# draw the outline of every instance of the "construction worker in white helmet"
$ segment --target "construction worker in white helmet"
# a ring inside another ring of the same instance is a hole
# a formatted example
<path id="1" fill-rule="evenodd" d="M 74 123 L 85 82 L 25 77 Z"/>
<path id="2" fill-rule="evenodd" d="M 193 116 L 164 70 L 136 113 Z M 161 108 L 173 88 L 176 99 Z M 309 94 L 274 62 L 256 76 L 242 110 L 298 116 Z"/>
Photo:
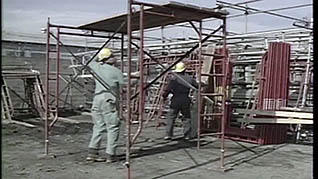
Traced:
<path id="1" fill-rule="evenodd" d="M 183 119 L 183 134 L 185 140 L 189 140 L 191 136 L 191 115 L 190 110 L 191 100 L 189 97 L 190 88 L 189 84 L 197 88 L 198 85 L 195 79 L 186 73 L 186 65 L 182 62 L 177 63 L 173 72 L 175 72 L 182 80 L 173 76 L 170 80 L 162 95 L 165 100 L 171 92 L 173 95 L 171 99 L 170 108 L 166 116 L 167 123 L 166 128 L 166 133 L 164 139 L 167 140 L 171 140 L 173 136 L 173 131 L 175 119 L 178 117 L 179 112 L 181 112 Z"/>
<path id="2" fill-rule="evenodd" d="M 102 162 L 106 162 L 110 163 L 116 161 L 116 150 L 118 143 L 119 134 L 120 128 L 120 121 L 118 112 L 118 108 L 119 104 L 118 97 L 114 96 L 115 95 L 119 96 L 120 92 L 120 87 L 124 84 L 124 80 L 123 73 L 119 69 L 114 66 L 116 60 L 113 56 L 111 50 L 107 48 L 103 48 L 98 54 L 96 59 L 95 59 L 88 65 L 102 80 L 108 84 L 109 88 L 110 89 L 106 89 L 99 81 L 95 79 L 96 84 L 95 89 L 95 93 L 92 106 L 92 119 L 94 124 L 93 131 L 88 148 L 89 147 L 88 155 L 86 159 L 88 161 Z M 99 150 L 101 145 L 102 133 L 106 130 L 107 132 L 107 140 L 106 155 L 99 155 Z"/>

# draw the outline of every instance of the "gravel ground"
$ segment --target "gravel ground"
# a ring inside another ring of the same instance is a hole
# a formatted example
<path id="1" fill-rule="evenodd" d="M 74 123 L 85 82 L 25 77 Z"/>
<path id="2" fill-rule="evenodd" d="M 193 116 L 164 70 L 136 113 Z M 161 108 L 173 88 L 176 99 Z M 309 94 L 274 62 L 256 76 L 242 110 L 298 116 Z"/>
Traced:
<path id="1" fill-rule="evenodd" d="M 277 145 L 258 145 L 228 140 L 226 140 L 225 167 L 230 170 L 223 172 L 219 169 L 220 163 L 220 143 L 218 139 L 210 137 L 202 138 L 200 149 L 198 151 L 196 140 L 186 141 L 181 139 L 182 128 L 178 127 L 175 129 L 177 134 L 175 139 L 171 141 L 165 141 L 162 139 L 164 132 L 164 127 L 155 128 L 157 122 L 150 122 L 147 128 L 144 129 L 132 149 L 130 168 L 131 172 L 131 178 L 138 179 L 153 179 L 157 178 L 172 179 L 190 179 L 195 178 L 206 179 L 210 178 L 227 179 L 233 178 L 242 179 L 311 179 L 313 174 L 313 149 L 312 145 L 303 145 L 290 143 L 286 143 Z M 2 178 L 7 179 L 19 178 L 36 179 L 89 179 L 112 178 L 116 179 L 127 178 L 127 169 L 124 164 L 125 152 L 125 126 L 123 122 L 120 140 L 119 155 L 123 160 L 112 164 L 86 162 L 87 146 L 90 138 L 92 126 L 90 116 L 82 115 L 67 117 L 80 122 L 76 124 L 65 121 L 58 121 L 51 131 L 50 137 L 49 156 L 44 156 L 44 134 L 43 121 L 37 118 L 24 119 L 23 121 L 36 125 L 35 129 L 15 124 L 6 124 L 2 123 Z M 132 131 L 136 131 L 136 126 L 133 126 Z M 105 148 L 105 144 L 101 147 Z"/>

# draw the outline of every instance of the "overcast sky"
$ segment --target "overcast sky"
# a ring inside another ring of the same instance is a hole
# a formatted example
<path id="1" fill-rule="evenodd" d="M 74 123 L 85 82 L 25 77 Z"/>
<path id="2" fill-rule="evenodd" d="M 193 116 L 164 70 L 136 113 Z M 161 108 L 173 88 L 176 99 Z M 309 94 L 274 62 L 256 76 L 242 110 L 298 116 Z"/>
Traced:
<path id="1" fill-rule="evenodd" d="M 127 12 L 127 0 L 96 0 L 92 1 L 84 0 L 2 0 L 2 32 L 11 33 L 25 34 L 40 35 L 41 28 L 45 27 L 47 22 L 47 18 L 50 17 L 52 23 L 62 25 L 71 25 L 77 26 L 89 23 L 109 17 Z M 247 16 L 248 32 L 293 27 L 292 24 L 295 21 L 269 15 L 261 14 Z M 312 0 L 265 0 L 248 4 L 249 7 L 265 10 L 281 8 L 306 4 L 312 4 Z M 288 10 L 276 11 L 274 12 L 301 19 L 304 17 L 312 18 L 312 6 Z M 245 16 L 237 18 L 232 18 L 228 19 L 227 27 L 229 31 L 240 33 L 245 32 Z M 215 0 L 177 0 L 175 1 L 206 7 L 215 7 L 216 3 Z M 145 2 L 149 2 L 159 4 L 169 2 L 164 0 L 143 0 Z M 230 15 L 241 14 L 244 12 L 238 10 L 228 9 Z M 236 3 L 247 1 L 248 0 L 223 0 L 227 2 Z M 179 31 L 175 34 L 181 35 L 179 34 L 187 35 L 187 32 Z M 174 36 L 173 32 L 171 32 L 170 36 Z"/>

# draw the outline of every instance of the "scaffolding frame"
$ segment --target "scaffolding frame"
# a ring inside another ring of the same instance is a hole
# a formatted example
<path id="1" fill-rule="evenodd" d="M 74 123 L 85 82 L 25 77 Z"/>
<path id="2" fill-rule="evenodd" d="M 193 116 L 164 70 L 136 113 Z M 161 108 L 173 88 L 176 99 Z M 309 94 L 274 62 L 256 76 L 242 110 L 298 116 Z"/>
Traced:
<path id="1" fill-rule="evenodd" d="M 122 59 L 121 67 L 122 71 L 124 70 L 123 65 L 123 51 L 124 35 L 122 32 L 122 37 L 108 36 L 110 37 L 105 36 L 95 35 L 94 30 L 76 27 L 57 25 L 50 24 L 49 20 L 48 18 L 47 29 L 47 56 L 46 91 L 46 104 L 45 108 L 46 113 L 45 124 L 45 154 L 48 155 L 49 141 L 49 132 L 51 128 L 58 119 L 58 113 L 59 105 L 58 101 L 60 101 L 59 94 L 60 96 L 59 77 L 59 73 L 60 65 L 59 67 L 60 55 L 60 46 L 62 46 L 61 39 L 60 35 L 66 35 L 81 36 L 94 37 L 114 39 L 116 38 L 121 39 L 121 61 Z M 129 25 L 131 21 L 132 7 L 134 5 L 140 5 L 140 42 L 139 46 L 140 48 L 139 53 L 140 69 L 143 70 L 143 63 L 145 54 L 149 56 L 152 59 L 151 55 L 144 51 L 144 29 L 143 24 L 144 6 L 155 6 L 148 3 L 143 3 L 132 0 L 128 0 L 128 17 L 127 22 L 128 40 L 129 44 L 128 49 L 128 72 L 129 84 L 128 82 L 129 93 L 127 93 L 127 106 L 131 105 L 131 99 L 136 98 L 139 94 L 139 100 L 142 102 L 144 101 L 144 91 L 160 77 L 153 81 L 149 84 L 145 85 L 144 80 L 140 80 L 139 87 L 140 92 L 133 95 L 130 93 L 131 83 L 131 66 L 132 52 L 131 45 L 135 45 L 131 41 L 133 37 L 131 33 L 132 31 Z M 126 120 L 126 130 L 128 131 L 127 140 L 126 164 L 128 171 L 127 177 L 130 178 L 130 157 L 129 150 L 135 140 L 142 131 L 143 116 L 142 112 L 139 118 L 140 122 L 140 127 L 136 136 L 132 140 L 130 139 L 131 115 L 131 111 L 128 106 L 128 116 L 129 116 Z M 56 41 L 56 68 L 56 73 L 51 73 L 50 66 L 51 68 L 50 60 L 52 52 L 50 49 L 50 38 L 53 37 Z M 54 75 L 56 75 L 54 80 L 56 80 L 55 97 L 54 102 L 55 100 L 54 109 L 50 108 L 50 101 L 49 92 L 50 86 L 49 81 L 53 79 L 51 78 Z M 201 50 L 204 39 L 202 39 L 202 22 L 201 20 L 199 31 L 193 26 L 196 30 L 199 36 L 199 42 L 198 46 L 190 50 L 184 57 L 192 52 L 199 47 L 200 51 L 200 58 L 201 56 Z M 89 30 L 92 34 L 86 34 L 63 32 L 59 31 L 62 29 L 66 29 Z M 182 57 L 180 59 L 165 69 L 161 76 L 168 72 L 177 62 L 182 61 Z M 50 118 L 49 112 L 53 112 L 55 115 L 51 124 L 48 123 Z M 224 153 L 221 148 L 221 168 L 223 167 L 224 163 L 223 159 Z M 57 28 L 57 34 L 56 36 L 49 30 L 53 28 Z M 143 112 L 144 103 L 139 103 L 139 110 Z M 221 138 L 221 140 L 224 140 L 224 133 Z M 101 47 L 94 56 L 103 48 Z M 75 80 L 75 78 L 68 83 L 71 83 Z M 222 126 L 224 121 L 222 116 Z M 224 25 L 225 23 L 225 17 L 224 19 Z M 225 29 L 225 24 L 223 28 Z M 73 53 L 72 55 L 76 57 Z M 140 75 L 143 77 L 145 75 Z M 303 96 L 303 101 L 305 98 Z M 201 60 L 198 61 L 201 63 Z M 201 86 L 198 88 L 201 89 Z M 97 31 L 101 31 L 100 29 Z M 83 68 L 85 68 L 85 64 Z M 199 72 L 200 75 L 200 69 Z"/>
<path id="2" fill-rule="evenodd" d="M 37 113 L 41 116 L 44 112 L 43 107 L 43 99 L 41 95 L 43 91 L 39 72 L 35 70 L 16 66 L 6 66 L 2 71 L 1 83 L 2 95 L 1 99 L 2 109 L 2 120 L 7 120 L 6 122 L 10 123 L 14 123 L 22 125 L 29 127 L 35 127 L 35 126 L 26 122 L 19 121 L 12 119 L 19 114 L 20 110 L 29 112 L 33 113 Z M 12 80 L 19 80 L 17 79 L 23 80 L 24 86 L 24 96 L 19 94 L 16 90 L 8 85 L 7 81 Z M 9 94 L 12 94 L 23 102 L 21 107 L 15 108 L 12 102 L 12 95 Z M 23 108 L 24 104 L 26 104 L 28 108 Z M 14 68 L 21 69 L 21 71 L 18 71 Z"/>
<path id="3" fill-rule="evenodd" d="M 60 72 L 60 59 L 61 61 L 60 54 L 61 50 L 60 47 L 65 45 L 61 42 L 60 37 L 61 35 L 84 36 L 104 38 L 109 38 L 88 61 L 86 64 L 82 64 L 81 59 L 78 59 L 78 57 L 68 49 L 67 50 L 79 63 L 83 65 L 81 71 L 87 68 L 89 73 L 103 85 L 106 89 L 109 88 L 107 83 L 100 78 L 96 73 L 88 69 L 88 64 L 95 58 L 99 51 L 107 45 L 110 40 L 114 38 L 115 33 L 111 36 L 106 36 L 94 35 L 92 30 L 90 35 L 85 34 L 77 33 L 62 32 L 61 29 L 74 29 L 80 30 L 80 28 L 72 27 L 73 26 L 55 25 L 50 23 L 50 19 L 48 18 L 46 33 L 47 33 L 47 37 L 46 60 L 46 72 L 45 89 L 46 93 L 45 94 L 45 127 L 45 155 L 49 155 L 49 134 L 50 130 L 58 120 L 60 95 L 70 84 L 76 80 L 79 75 L 79 73 L 72 77 L 70 81 L 69 81 L 64 89 L 60 90 L 59 86 Z M 55 90 L 55 97 L 52 101 L 49 94 L 50 88 L 50 80 L 56 81 L 55 88 L 51 88 L 51 90 Z M 56 55 L 55 59 L 56 61 L 56 68 L 54 69 L 57 71 L 52 73 L 50 64 L 52 60 L 51 54 L 53 51 Z M 51 50 L 50 43 L 50 38 L 54 38 L 56 43 L 56 50 Z M 56 27 L 56 35 L 50 30 Z M 51 123 L 49 123 L 49 119 L 52 119 Z M 56 78 L 52 78 L 53 75 Z M 49 115 L 53 113 L 53 116 Z"/>
<path id="4" fill-rule="evenodd" d="M 143 86 L 144 83 L 142 78 L 140 79 L 139 94 L 139 98 L 142 102 L 139 102 L 139 108 L 141 112 L 145 108 L 143 101 L 144 99 L 144 92 L 148 87 L 165 74 L 177 64 L 181 61 L 193 51 L 198 47 L 199 55 L 199 66 L 197 71 L 199 76 L 199 85 L 198 89 L 197 89 L 187 82 L 181 78 L 177 74 L 173 74 L 173 75 L 187 84 L 193 89 L 198 91 L 198 114 L 197 118 L 198 124 L 197 129 L 198 133 L 198 137 L 197 146 L 199 150 L 200 144 L 200 135 L 201 137 L 200 128 L 201 118 L 202 114 L 200 113 L 201 101 L 201 71 L 202 61 L 201 57 L 202 53 L 202 43 L 221 29 L 222 29 L 223 37 L 222 49 L 224 53 L 226 50 L 226 25 L 226 15 L 218 18 L 222 20 L 222 24 L 219 27 L 206 37 L 202 40 L 202 19 L 198 21 L 199 25 L 198 29 L 190 20 L 189 22 L 199 37 L 199 41 L 198 44 L 185 53 L 185 54 L 171 64 L 166 68 L 152 57 L 150 54 L 144 51 L 143 36 L 144 30 L 143 26 L 144 6 L 158 7 L 158 5 L 147 3 L 140 2 L 133 0 L 128 0 L 127 33 L 128 37 L 128 74 L 132 73 L 131 72 L 131 45 L 133 44 L 131 41 L 132 33 L 131 27 L 132 5 L 140 5 L 140 45 L 139 49 L 140 57 L 140 66 L 142 70 L 144 60 L 143 62 L 144 53 L 150 57 L 154 61 L 158 63 L 164 70 L 153 80 L 144 87 Z M 126 121 L 127 140 L 126 146 L 131 146 L 134 141 L 135 141 L 135 137 L 139 135 L 142 129 L 143 121 L 143 112 L 139 113 L 139 126 L 137 135 L 134 136 L 133 140 L 130 140 L 131 125 L 127 122 L 131 120 L 131 110 L 132 109 L 128 108 L 128 117 Z M 223 114 L 221 122 L 221 130 L 220 134 L 221 142 L 221 164 L 220 168 L 224 171 L 228 170 L 224 166 L 224 145 L 225 115 L 223 110 Z M 127 147 L 126 151 L 126 162 L 125 164 L 127 168 L 127 178 L 130 179 L 131 175 L 130 166 L 130 156 L 129 147 Z M 127 88 L 128 93 L 127 94 L 127 106 L 130 106 L 131 100 L 130 90 L 131 92 L 130 76 L 128 79 L 129 82 Z M 226 84 L 227 72 L 225 72 L 222 81 L 222 86 Z M 227 69 L 228 63 L 227 58 L 223 62 L 222 67 Z M 225 106 L 225 100 L 223 99 L 222 105 L 224 110 Z M 144 72 L 140 71 L 142 77 Z M 157 14 L 163 16 L 165 14 Z M 139 93 L 137 93 L 132 97 L 134 97 Z M 225 90 L 223 92 L 225 95 Z"/>
<path id="5" fill-rule="evenodd" d="M 126 139 L 126 160 L 125 164 L 127 169 L 127 178 L 131 178 L 130 169 L 130 149 L 142 131 L 144 118 L 144 108 L 145 90 L 157 81 L 161 77 L 168 72 L 178 63 L 183 60 L 194 51 L 198 49 L 199 53 L 199 68 L 198 72 L 200 75 L 201 67 L 201 56 L 202 44 L 221 29 L 223 29 L 224 39 L 226 34 L 226 29 L 225 25 L 227 12 L 214 12 L 216 17 L 212 16 L 211 17 L 220 19 L 224 24 L 222 25 L 204 38 L 202 36 L 202 19 L 206 17 L 199 17 L 199 19 L 194 19 L 182 17 L 182 18 L 162 13 L 152 13 L 158 16 L 173 18 L 184 21 L 188 21 L 197 33 L 200 39 L 198 43 L 167 67 L 166 67 L 145 50 L 144 45 L 145 14 L 151 14 L 151 12 L 145 10 L 145 6 L 162 9 L 170 9 L 162 5 L 158 5 L 140 2 L 132 0 L 128 0 L 127 27 L 127 76 L 128 80 L 127 89 L 127 97 L 126 102 L 127 106 L 126 127 L 127 138 Z M 49 17 L 48 19 L 46 31 L 47 37 L 46 59 L 45 108 L 45 155 L 49 155 L 49 135 L 50 131 L 54 125 L 59 119 L 59 97 L 65 88 L 60 90 L 59 80 L 60 68 L 60 60 L 61 46 L 64 46 L 61 40 L 61 35 L 84 36 L 90 37 L 109 38 L 95 53 L 80 70 L 87 69 L 87 65 L 94 59 L 101 49 L 105 47 L 111 40 L 116 38 L 121 40 L 121 69 L 124 70 L 123 63 L 123 55 L 124 35 L 122 27 L 127 24 L 124 21 L 113 34 L 108 37 L 93 34 L 97 31 L 102 32 L 108 32 L 110 31 L 98 29 L 81 27 L 75 27 L 51 24 Z M 140 72 L 139 91 L 132 95 L 131 91 L 132 83 L 131 85 L 132 49 L 132 44 L 138 48 L 139 56 L 139 66 Z M 144 62 L 144 56 L 146 55 L 163 69 L 163 71 L 151 81 L 145 85 Z M 138 128 L 136 134 L 131 138 L 131 101 L 138 96 L 139 98 L 139 119 Z M 133 38 L 132 31 L 137 29 L 132 29 L 132 6 L 140 6 L 139 17 L 139 27 L 137 28 L 139 31 L 139 45 L 134 44 L 132 41 Z M 91 70 L 87 71 L 107 89 L 109 85 L 104 81 Z M 221 135 L 222 142 L 221 149 L 222 154 L 221 161 L 221 168 L 225 167 L 223 158 L 224 154 L 224 132 Z M 72 30 L 87 30 L 91 33 L 76 33 L 64 32 L 65 29 Z M 55 96 L 52 101 L 49 94 L 50 90 L 55 92 Z M 67 86 L 72 83 L 76 79 L 78 75 L 76 75 L 69 81 Z M 55 49 L 52 50 L 51 39 L 52 37 L 55 42 Z M 56 62 L 54 72 L 51 64 L 54 58 Z M 199 22 L 199 29 L 193 24 L 193 20 Z M 74 58 L 81 62 L 72 52 L 68 50 Z M 225 52 L 226 45 L 225 40 L 222 46 Z M 120 37 L 114 36 L 121 32 L 122 36 Z M 55 84 L 51 85 L 53 79 Z M 52 117 L 48 114 L 54 113 Z M 182 80 L 177 74 L 176 77 Z M 199 87 L 199 92 L 200 94 L 201 87 Z M 223 101 L 222 106 L 226 105 Z M 225 122 L 223 118 L 221 123 Z M 50 124 L 48 120 L 52 120 Z M 190 87 L 197 90 L 192 86 Z M 224 131 L 224 127 L 221 128 Z"/>

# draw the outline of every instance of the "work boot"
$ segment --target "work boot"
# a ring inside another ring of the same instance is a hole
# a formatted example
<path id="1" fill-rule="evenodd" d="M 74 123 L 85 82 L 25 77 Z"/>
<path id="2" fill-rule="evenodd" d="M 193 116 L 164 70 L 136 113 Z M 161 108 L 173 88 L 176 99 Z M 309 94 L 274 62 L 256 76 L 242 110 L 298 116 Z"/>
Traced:
<path id="1" fill-rule="evenodd" d="M 88 154 L 86 158 L 86 161 L 95 162 L 104 162 L 108 159 L 105 157 L 94 154 Z"/>
<path id="2" fill-rule="evenodd" d="M 86 158 L 86 161 L 92 161 L 90 162 L 96 161 L 94 160 L 98 157 L 97 156 L 96 154 L 88 154 Z"/>
<path id="3" fill-rule="evenodd" d="M 106 157 L 104 156 L 99 156 L 99 154 L 98 149 L 93 148 L 89 148 L 87 158 L 86 156 L 86 161 L 95 162 L 104 162 L 106 161 Z"/>
<path id="4" fill-rule="evenodd" d="M 119 161 L 118 158 L 114 155 L 107 154 L 106 153 L 107 157 L 106 163 L 113 163 Z"/>
<path id="5" fill-rule="evenodd" d="M 88 154 L 86 158 L 86 161 L 93 161 L 97 158 L 99 151 L 98 153 L 98 149 L 94 148 L 89 148 L 88 150 Z"/>
<path id="6" fill-rule="evenodd" d="M 170 136 L 166 136 L 165 135 L 164 140 L 172 140 L 172 137 Z"/>

